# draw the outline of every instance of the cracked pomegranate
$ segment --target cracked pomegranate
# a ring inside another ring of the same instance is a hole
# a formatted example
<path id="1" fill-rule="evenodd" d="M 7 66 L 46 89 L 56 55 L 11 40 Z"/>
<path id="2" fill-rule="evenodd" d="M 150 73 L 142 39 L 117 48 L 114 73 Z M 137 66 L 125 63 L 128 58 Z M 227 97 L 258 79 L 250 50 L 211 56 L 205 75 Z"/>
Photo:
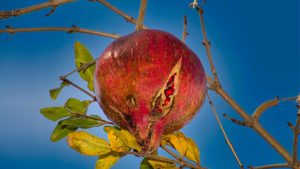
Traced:
<path id="1" fill-rule="evenodd" d="M 95 90 L 98 102 L 109 119 L 110 119 L 122 128 L 129 130 L 136 138 L 139 144 L 143 146 L 143 151 L 148 153 L 154 151 L 160 144 L 162 134 L 167 134 L 178 130 L 188 123 L 192 119 L 203 103 L 205 99 L 206 87 L 205 73 L 202 64 L 194 52 L 176 37 L 166 32 L 147 29 L 149 30 L 141 30 L 122 37 L 116 40 L 109 45 L 102 54 L 97 61 L 95 76 Z"/>

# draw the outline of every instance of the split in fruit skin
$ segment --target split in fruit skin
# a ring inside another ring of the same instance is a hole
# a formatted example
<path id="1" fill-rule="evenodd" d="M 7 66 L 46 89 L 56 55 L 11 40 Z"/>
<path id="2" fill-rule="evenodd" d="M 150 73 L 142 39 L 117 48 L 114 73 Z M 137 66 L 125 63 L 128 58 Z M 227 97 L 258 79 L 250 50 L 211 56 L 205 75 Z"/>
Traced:
<path id="1" fill-rule="evenodd" d="M 169 33 L 158 30 L 147 29 L 138 31 L 118 39 L 111 43 L 104 51 L 98 59 L 94 76 L 96 97 L 106 116 L 119 126 L 130 131 L 136 138 L 138 143 L 142 145 L 145 152 L 153 152 L 159 145 L 161 140 L 161 136 L 178 130 L 188 123 L 192 119 L 204 102 L 206 91 L 206 84 L 205 73 L 202 65 L 196 54 L 190 49 L 180 40 Z"/>

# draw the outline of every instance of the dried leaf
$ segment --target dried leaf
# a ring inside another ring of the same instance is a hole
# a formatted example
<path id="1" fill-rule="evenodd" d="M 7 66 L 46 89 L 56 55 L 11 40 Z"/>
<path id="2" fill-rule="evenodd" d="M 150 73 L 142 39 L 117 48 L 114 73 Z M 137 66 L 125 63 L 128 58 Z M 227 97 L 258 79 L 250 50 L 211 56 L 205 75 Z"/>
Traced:
<path id="1" fill-rule="evenodd" d="M 75 45 L 75 63 L 77 68 L 81 67 L 81 66 L 89 63 L 93 61 L 94 59 L 88 50 L 84 45 L 79 42 L 76 42 Z M 95 65 L 90 65 L 86 70 L 82 71 L 79 72 L 79 74 L 83 80 L 87 81 L 88 83 L 88 87 L 91 91 L 95 91 L 94 90 L 93 84 L 94 78 Z"/>
<path id="2" fill-rule="evenodd" d="M 194 161 L 198 163 L 200 163 L 200 153 L 198 148 L 194 141 L 190 138 L 187 138 L 188 142 L 188 149 L 187 147 L 186 157 L 190 160 Z"/>
<path id="3" fill-rule="evenodd" d="M 107 126 L 103 128 L 108 134 L 108 138 L 112 147 L 113 150 L 119 152 L 125 152 L 131 150 L 129 149 L 134 149 L 138 151 L 139 153 L 141 150 L 141 148 L 136 141 L 135 137 L 129 132 L 129 131 L 110 126 Z"/>
<path id="4" fill-rule="evenodd" d="M 79 131 L 77 132 L 73 132 L 68 135 L 67 141 L 70 147 L 82 154 L 87 155 L 94 156 L 99 155 L 103 155 L 107 153 L 111 152 L 111 150 L 110 145 L 105 141 L 107 140 L 102 139 L 83 131 Z"/>
<path id="5" fill-rule="evenodd" d="M 164 140 L 172 145 L 172 147 L 178 151 L 181 157 L 185 156 L 186 153 L 188 148 L 188 141 L 184 134 L 180 132 L 176 132 L 176 133 L 165 135 L 167 136 L 164 136 L 163 140 Z"/>
<path id="6" fill-rule="evenodd" d="M 120 154 L 116 152 L 110 152 L 110 153 L 99 156 L 98 161 L 97 159 L 95 169 L 109 169 L 122 157 L 121 154 Z"/>

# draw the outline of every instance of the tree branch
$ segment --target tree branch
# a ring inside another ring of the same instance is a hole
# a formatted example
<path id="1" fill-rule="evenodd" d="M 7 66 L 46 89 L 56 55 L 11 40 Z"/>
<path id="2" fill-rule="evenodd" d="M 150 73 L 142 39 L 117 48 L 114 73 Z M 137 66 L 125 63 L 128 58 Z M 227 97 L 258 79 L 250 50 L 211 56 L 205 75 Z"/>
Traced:
<path id="1" fill-rule="evenodd" d="M 272 100 L 270 100 L 263 103 L 256 109 L 252 115 L 252 118 L 254 118 L 254 120 L 259 120 L 260 116 L 269 108 L 276 106 L 281 102 L 284 101 L 296 100 L 297 96 L 293 97 L 279 99 L 279 97 L 277 96 Z"/>
<path id="2" fill-rule="evenodd" d="M 197 7 L 197 10 L 200 17 L 200 21 L 203 35 L 203 39 L 204 38 L 202 43 L 205 47 L 206 51 L 209 61 L 210 65 L 213 75 L 214 78 L 217 82 L 218 80 L 218 78 L 217 73 L 215 69 L 212 57 L 210 50 L 210 43 L 207 38 L 207 35 L 204 23 L 203 11 L 204 12 L 201 8 Z"/>
<path id="3" fill-rule="evenodd" d="M 213 79 L 208 76 L 207 77 L 209 86 L 207 87 L 211 90 L 212 90 L 222 97 L 246 122 L 253 124 L 252 128 L 263 138 L 285 159 L 289 164 L 292 163 L 292 158 L 286 149 L 274 138 L 261 126 L 259 122 L 255 120 L 244 111 L 227 93 L 222 87 L 218 79 L 218 78 L 213 62 L 212 56 L 210 50 L 210 44 L 208 40 L 207 41 L 207 36 L 204 23 L 203 13 L 204 11 L 200 8 L 198 6 L 197 10 L 200 17 L 200 21 L 202 29 L 202 32 L 204 37 L 203 44 L 205 47 L 206 51 L 209 61 L 211 69 L 214 79 Z"/>
<path id="4" fill-rule="evenodd" d="M 0 30 L 0 35 L 1 33 L 5 33 L 14 34 L 20 32 L 35 32 L 52 31 L 64 31 L 68 33 L 72 33 L 77 32 L 82 33 L 95 35 L 100 36 L 108 37 L 116 39 L 120 37 L 120 36 L 116 34 L 112 34 L 101 32 L 96 31 L 87 29 L 83 29 L 78 27 L 74 25 L 73 26 L 69 28 L 63 27 L 51 27 L 33 28 L 14 28 L 10 26 L 7 26 L 7 29 Z"/>
<path id="5" fill-rule="evenodd" d="M 273 164 L 261 166 L 255 167 L 249 166 L 249 169 L 265 169 L 280 168 L 291 168 L 291 166 L 289 164 L 285 163 L 281 164 Z"/>
<path id="6" fill-rule="evenodd" d="M 94 100 L 97 100 L 95 96 L 91 93 L 85 90 L 76 84 L 66 78 L 62 76 L 61 78 L 60 76 L 60 79 L 61 81 L 66 82 L 71 85 L 78 89 L 89 96 Z"/>
<path id="7" fill-rule="evenodd" d="M 116 13 L 122 16 L 127 22 L 131 22 L 131 23 L 135 24 L 138 22 L 133 17 L 128 15 L 120 10 L 116 8 L 112 5 L 106 1 L 104 0 L 89 0 L 92 2 L 96 1 L 103 4 L 104 5 Z M 145 26 L 143 26 L 143 29 L 147 29 L 147 27 Z"/>
<path id="8" fill-rule="evenodd" d="M 182 41 L 185 43 L 187 35 L 188 35 L 187 28 L 187 16 L 184 16 L 184 24 L 182 36 Z"/>
<path id="9" fill-rule="evenodd" d="M 126 152 L 126 154 L 131 154 L 136 156 L 141 157 L 141 156 L 146 158 L 149 159 L 157 161 L 165 162 L 170 163 L 182 165 L 186 167 L 188 167 L 194 169 L 206 169 L 200 166 L 195 165 L 188 163 L 183 163 L 180 161 L 172 159 L 170 159 L 166 157 L 160 156 L 149 154 L 141 154 L 137 152 L 135 152 L 129 151 L 131 152 Z"/>
<path id="10" fill-rule="evenodd" d="M 65 78 L 69 76 L 75 72 L 79 72 L 84 71 L 89 67 L 95 64 L 97 59 L 94 60 L 88 63 L 84 64 L 68 73 L 62 76 L 61 77 L 61 78 Z"/>
<path id="11" fill-rule="evenodd" d="M 300 167 L 300 165 L 298 161 L 298 138 L 299 134 L 300 120 L 300 96 L 299 94 L 297 101 L 297 106 L 298 110 L 296 122 L 295 128 L 293 130 L 294 134 L 293 145 L 293 165 L 298 167 Z"/>
<path id="12" fill-rule="evenodd" d="M 135 27 L 136 31 L 137 31 L 143 28 L 143 25 L 145 13 L 147 4 L 147 0 L 140 0 L 140 6 L 138 18 L 136 24 L 136 29 Z"/>
<path id="13" fill-rule="evenodd" d="M 210 96 L 207 92 L 207 97 L 209 101 L 209 103 L 214 114 L 218 123 L 219 127 L 220 127 L 224 137 L 227 144 L 231 150 L 240 168 L 242 169 L 244 168 L 243 165 L 239 159 L 239 158 L 235 150 L 228 137 L 224 128 L 223 127 L 222 123 L 221 123 L 216 111 L 216 110 L 213 103 L 210 98 Z"/>
<path id="14" fill-rule="evenodd" d="M 20 9 L 10 10 L 4 11 L 0 11 L 0 19 L 6 19 L 10 17 L 23 15 L 24 14 L 32 12 L 46 8 L 52 7 L 51 11 L 47 14 L 45 15 L 48 16 L 54 12 L 55 8 L 62 4 L 69 3 L 74 1 L 76 0 L 56 0 L 54 1 L 50 1 L 35 5 Z"/>

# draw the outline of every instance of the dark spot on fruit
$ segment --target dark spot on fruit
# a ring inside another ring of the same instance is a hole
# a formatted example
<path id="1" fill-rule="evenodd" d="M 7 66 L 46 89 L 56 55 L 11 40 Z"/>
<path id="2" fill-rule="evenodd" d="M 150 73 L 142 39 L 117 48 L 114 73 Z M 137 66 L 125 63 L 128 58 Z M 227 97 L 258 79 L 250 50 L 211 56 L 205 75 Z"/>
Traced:
<path id="1" fill-rule="evenodd" d="M 130 127 L 134 127 L 132 120 L 132 119 L 129 115 L 125 115 L 124 113 L 124 117 L 126 121 L 127 121 L 130 126 Z"/>
<path id="2" fill-rule="evenodd" d="M 126 98 L 126 104 L 131 107 L 136 107 L 136 101 L 134 96 L 132 95 L 128 95 Z"/>

